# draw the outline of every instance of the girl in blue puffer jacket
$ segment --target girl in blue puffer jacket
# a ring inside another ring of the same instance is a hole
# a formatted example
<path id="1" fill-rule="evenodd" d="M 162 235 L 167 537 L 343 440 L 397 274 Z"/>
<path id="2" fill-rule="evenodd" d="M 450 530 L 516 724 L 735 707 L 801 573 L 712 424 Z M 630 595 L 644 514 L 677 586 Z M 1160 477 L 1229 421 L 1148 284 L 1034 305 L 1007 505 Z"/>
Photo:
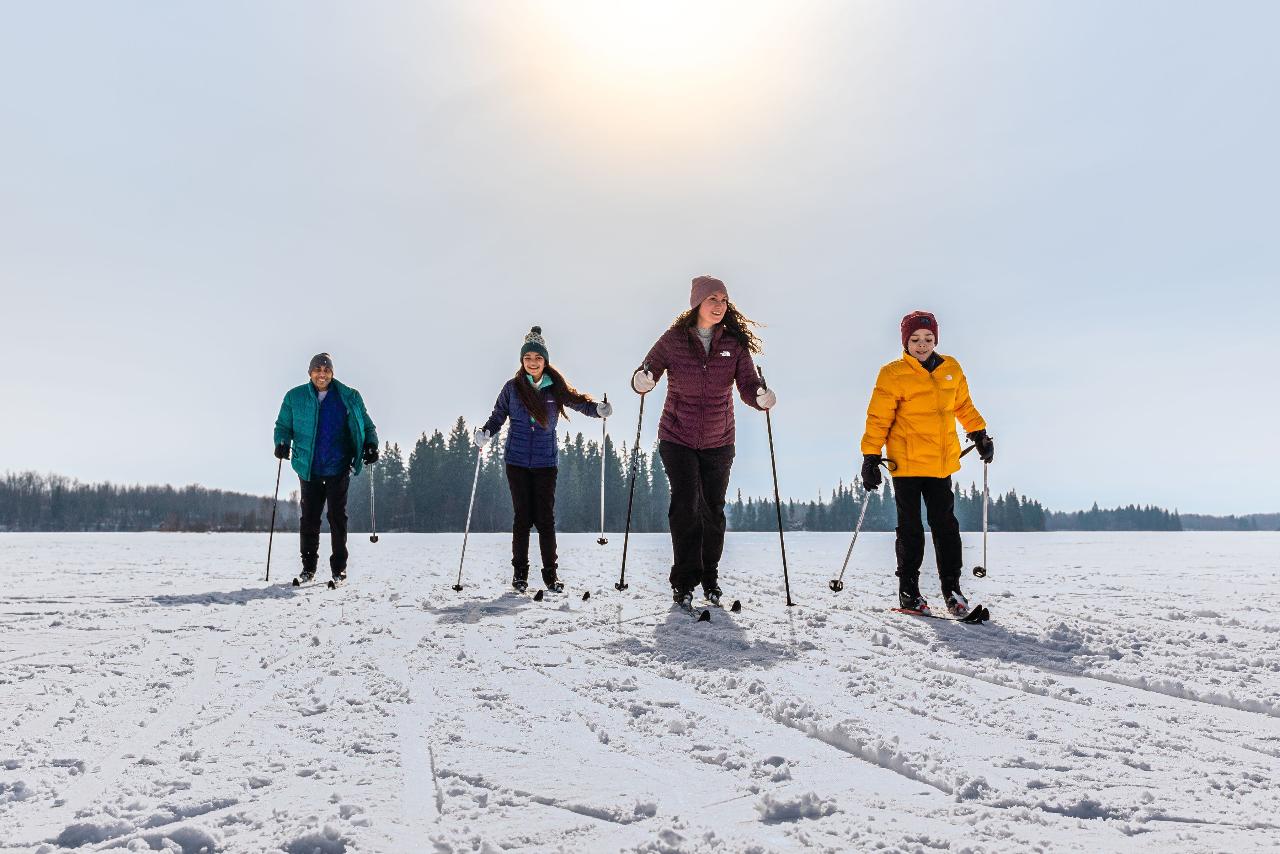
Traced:
<path id="1" fill-rule="evenodd" d="M 489 420 L 474 432 L 474 443 L 482 448 L 496 435 L 508 417 L 512 420 L 503 452 L 514 511 L 512 547 L 513 587 L 522 592 L 528 587 L 528 557 L 530 528 L 537 525 L 544 583 L 547 591 L 558 592 L 564 588 L 558 577 L 554 509 L 558 454 L 556 426 L 566 406 L 589 417 L 608 418 L 612 410 L 608 402 L 597 403 L 571 386 L 551 364 L 541 328 L 535 325 L 526 337 L 520 353 L 521 365 L 515 376 L 502 387 Z"/>

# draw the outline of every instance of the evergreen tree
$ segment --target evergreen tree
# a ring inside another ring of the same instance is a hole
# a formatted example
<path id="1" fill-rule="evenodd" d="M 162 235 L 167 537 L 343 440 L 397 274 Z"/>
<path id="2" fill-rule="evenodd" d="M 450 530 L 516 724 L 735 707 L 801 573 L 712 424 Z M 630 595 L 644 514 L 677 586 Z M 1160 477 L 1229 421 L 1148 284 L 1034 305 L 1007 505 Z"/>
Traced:
<path id="1" fill-rule="evenodd" d="M 462 525 L 464 520 L 447 516 L 450 504 L 449 493 L 456 484 L 448 480 L 445 468 L 446 443 L 443 434 L 437 430 L 429 438 L 425 432 L 418 439 L 410 456 L 406 474 L 406 529 L 413 531 L 429 531 L 454 530 Z"/>

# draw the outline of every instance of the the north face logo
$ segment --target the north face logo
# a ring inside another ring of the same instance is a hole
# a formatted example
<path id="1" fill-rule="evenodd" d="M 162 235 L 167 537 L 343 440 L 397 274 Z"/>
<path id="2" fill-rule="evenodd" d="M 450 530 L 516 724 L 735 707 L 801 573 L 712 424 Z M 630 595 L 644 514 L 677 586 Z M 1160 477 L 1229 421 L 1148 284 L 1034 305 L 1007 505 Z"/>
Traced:
<path id="1" fill-rule="evenodd" d="M 721 351 L 718 356 L 724 357 L 728 357 L 731 355 L 729 351 Z"/>

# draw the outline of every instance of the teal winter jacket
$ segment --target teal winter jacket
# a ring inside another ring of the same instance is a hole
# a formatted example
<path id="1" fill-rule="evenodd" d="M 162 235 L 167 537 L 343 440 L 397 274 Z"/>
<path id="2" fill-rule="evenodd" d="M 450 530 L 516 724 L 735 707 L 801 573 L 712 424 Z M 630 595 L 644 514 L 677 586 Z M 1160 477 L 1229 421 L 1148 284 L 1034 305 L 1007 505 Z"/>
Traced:
<path id="1" fill-rule="evenodd" d="M 274 441 L 276 445 L 292 443 L 291 465 L 302 480 L 310 480 L 320 408 L 317 389 L 309 382 L 289 390 L 284 397 L 275 426 Z M 365 446 L 379 444 L 375 425 L 368 414 L 359 392 L 334 379 L 329 386 L 331 392 L 337 391 L 347 410 L 347 426 L 355 451 L 353 473 L 358 475 L 363 468 L 362 451 Z"/>

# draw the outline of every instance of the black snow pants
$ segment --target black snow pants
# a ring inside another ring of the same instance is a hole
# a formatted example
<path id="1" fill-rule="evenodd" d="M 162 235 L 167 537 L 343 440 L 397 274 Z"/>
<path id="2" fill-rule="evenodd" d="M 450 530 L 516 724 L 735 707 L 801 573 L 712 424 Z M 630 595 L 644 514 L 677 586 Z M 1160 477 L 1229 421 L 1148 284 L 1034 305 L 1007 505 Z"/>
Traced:
<path id="1" fill-rule="evenodd" d="M 726 528 L 725 502 L 735 450 L 734 445 L 698 450 L 664 440 L 659 443 L 659 451 L 670 486 L 671 493 L 668 517 L 673 547 L 673 564 L 669 578 L 672 588 L 681 592 L 691 592 L 700 582 L 705 592 L 718 589 L 718 567 L 722 555 Z"/>
<path id="2" fill-rule="evenodd" d="M 529 544 L 531 527 L 537 527 L 544 582 L 549 583 L 557 578 L 557 549 L 554 507 L 558 469 L 554 467 L 532 468 L 508 464 L 506 468 L 514 515 L 512 537 L 512 554 L 513 578 L 527 581 L 529 568 Z"/>
<path id="3" fill-rule="evenodd" d="M 300 539 L 301 555 L 304 572 L 312 575 L 317 568 L 321 525 L 321 514 L 327 504 L 327 518 L 330 526 L 331 546 L 330 569 L 335 574 L 345 571 L 348 559 L 347 540 L 348 527 L 347 504 L 350 476 L 347 472 L 340 475 L 315 477 L 310 480 L 300 480 Z"/>
<path id="4" fill-rule="evenodd" d="M 962 567 L 962 548 L 958 521 L 954 513 L 954 496 L 951 478 L 913 477 L 893 477 L 893 483 L 898 518 L 896 544 L 897 567 L 900 589 L 918 591 L 919 572 L 924 558 L 925 544 L 920 505 L 923 498 L 935 550 L 939 577 L 943 592 L 958 588 Z"/>

